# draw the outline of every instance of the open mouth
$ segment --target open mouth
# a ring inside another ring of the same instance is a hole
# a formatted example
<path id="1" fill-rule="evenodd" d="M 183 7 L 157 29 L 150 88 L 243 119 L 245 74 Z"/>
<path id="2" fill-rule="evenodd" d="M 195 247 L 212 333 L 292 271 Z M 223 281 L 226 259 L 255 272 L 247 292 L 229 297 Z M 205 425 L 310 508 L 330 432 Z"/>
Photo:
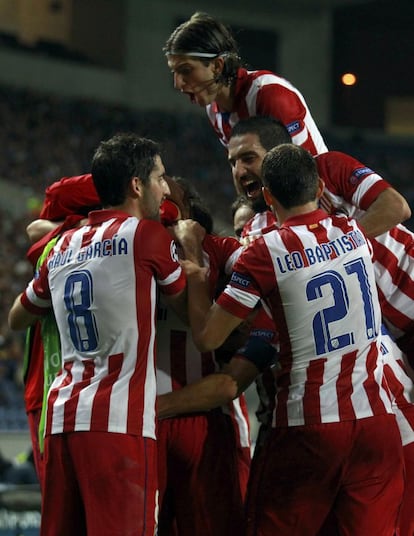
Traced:
<path id="1" fill-rule="evenodd" d="M 262 189 L 262 185 L 260 181 L 256 180 L 250 180 L 243 182 L 243 188 L 247 197 L 250 198 L 255 198 L 259 195 L 261 194 Z"/>

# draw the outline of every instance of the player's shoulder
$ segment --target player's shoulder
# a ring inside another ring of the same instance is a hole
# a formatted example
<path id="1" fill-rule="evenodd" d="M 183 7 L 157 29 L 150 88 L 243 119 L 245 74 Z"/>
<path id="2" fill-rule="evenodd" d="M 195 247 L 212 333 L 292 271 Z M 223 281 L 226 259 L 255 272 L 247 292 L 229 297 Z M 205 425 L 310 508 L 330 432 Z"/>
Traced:
<path id="1" fill-rule="evenodd" d="M 319 170 L 323 169 L 336 170 L 342 169 L 346 169 L 350 171 L 359 170 L 365 170 L 365 173 L 373 173 L 373 171 L 367 166 L 351 155 L 340 151 L 329 151 L 322 153 L 315 156 L 315 160 Z"/>
<path id="2" fill-rule="evenodd" d="M 136 239 L 138 247 L 141 248 L 147 252 L 161 253 L 163 248 L 170 247 L 170 244 L 174 243 L 174 239 L 170 233 L 159 221 L 150 219 L 142 219 L 136 221 L 136 228 L 134 232 L 136 233 Z"/>
<path id="3" fill-rule="evenodd" d="M 222 236 L 214 234 L 206 234 L 206 235 L 203 241 L 203 249 L 213 249 L 217 250 L 218 248 L 223 249 L 223 248 L 235 250 L 239 248 L 240 244 L 238 240 L 234 237 L 228 236 Z"/>

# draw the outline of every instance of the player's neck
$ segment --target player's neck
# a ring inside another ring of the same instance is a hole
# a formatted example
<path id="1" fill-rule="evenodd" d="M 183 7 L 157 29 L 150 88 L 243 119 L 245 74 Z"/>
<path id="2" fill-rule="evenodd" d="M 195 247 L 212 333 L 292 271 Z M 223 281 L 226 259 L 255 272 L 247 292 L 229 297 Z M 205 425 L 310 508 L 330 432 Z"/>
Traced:
<path id="1" fill-rule="evenodd" d="M 217 95 L 216 99 L 216 103 L 221 113 L 222 112 L 231 112 L 233 108 L 233 92 L 231 87 L 223 85 Z"/>
<path id="2" fill-rule="evenodd" d="M 279 223 L 279 224 L 283 224 L 287 219 L 310 213 L 314 211 L 318 208 L 316 203 L 313 201 L 302 205 L 286 209 L 279 205 L 274 211 L 273 211 Z"/>

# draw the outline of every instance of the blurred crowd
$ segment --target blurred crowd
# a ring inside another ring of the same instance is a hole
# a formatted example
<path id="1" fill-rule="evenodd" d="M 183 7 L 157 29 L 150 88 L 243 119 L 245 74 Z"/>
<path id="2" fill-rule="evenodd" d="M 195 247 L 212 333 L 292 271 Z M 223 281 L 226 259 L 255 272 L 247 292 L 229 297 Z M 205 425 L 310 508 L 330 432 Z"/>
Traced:
<path id="1" fill-rule="evenodd" d="M 22 202 L 21 213 L 17 215 L 8 210 L 8 200 L 3 198 L 0 204 L 0 229 L 2 240 L 0 257 L 0 429 L 25 427 L 23 404 L 23 359 L 24 333 L 11 333 L 7 327 L 7 313 L 14 298 L 25 286 L 32 274 L 31 267 L 25 259 L 28 242 L 25 230 L 28 223 L 35 218 L 46 186 L 60 177 L 81 174 L 89 171 L 91 156 L 99 142 L 119 131 L 132 131 L 160 142 L 168 175 L 184 176 L 193 182 L 218 223 L 215 230 L 220 233 L 230 228 L 231 216 L 230 205 L 234 198 L 234 189 L 225 152 L 201 112 L 193 109 L 191 113 L 178 115 L 157 110 L 138 111 L 119 106 L 46 95 L 26 90 L 0 86 L 0 142 L 2 149 L 0 164 L 0 178 L 29 193 L 34 203 Z M 332 132 L 322 132 L 330 149 L 347 152 L 378 172 L 404 194 L 414 211 L 414 138 L 402 140 L 389 139 L 383 136 L 372 137 L 360 132 L 339 135 Z M 414 223 L 412 219 L 406 225 L 414 231 Z"/>

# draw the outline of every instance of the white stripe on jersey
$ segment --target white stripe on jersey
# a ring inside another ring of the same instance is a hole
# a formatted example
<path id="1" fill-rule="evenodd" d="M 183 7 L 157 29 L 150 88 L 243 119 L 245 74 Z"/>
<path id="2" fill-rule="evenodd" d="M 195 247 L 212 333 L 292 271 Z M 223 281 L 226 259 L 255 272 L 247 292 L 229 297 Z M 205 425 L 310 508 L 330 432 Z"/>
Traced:
<path id="1" fill-rule="evenodd" d="M 385 377 L 391 394 L 392 408 L 395 415 L 402 439 L 402 444 L 406 445 L 414 441 L 414 430 L 412 424 L 414 420 L 414 386 L 413 382 L 406 372 L 405 369 L 402 352 L 388 334 L 382 333 L 381 340 L 382 357 L 385 365 Z M 411 417 L 411 424 L 408 418 Z"/>
<path id="2" fill-rule="evenodd" d="M 87 430 L 92 430 L 134 434 L 155 439 L 155 402 L 156 392 L 154 355 L 155 333 L 156 291 L 155 271 L 164 285 L 176 282 L 182 271 L 177 262 L 172 259 L 170 250 L 171 238 L 159 222 L 141 221 L 123 214 L 104 221 L 105 214 L 94 213 L 99 227 L 86 226 L 63 235 L 48 260 L 49 273 L 42 271 L 39 288 L 47 275 L 52 294 L 54 310 L 60 330 L 64 369 L 53 382 L 48 395 L 49 411 L 45 433 L 56 433 Z M 157 239 L 160 256 L 155 256 L 150 242 L 144 242 L 136 250 L 137 236 L 144 231 L 144 225 Z M 152 270 L 141 269 L 141 260 L 151 266 Z M 62 289 L 60 294 L 53 289 Z"/>
<path id="3" fill-rule="evenodd" d="M 150 314 L 151 324 L 151 333 L 147 357 L 144 398 L 143 427 L 143 436 L 152 437 L 155 439 L 156 435 L 155 434 L 154 423 L 156 419 L 156 414 L 154 402 L 156 395 L 156 373 L 154 356 L 155 354 L 155 338 L 156 332 L 155 315 L 157 300 L 157 290 L 154 278 L 151 282 L 151 298 L 150 302 L 151 308 Z"/>
<path id="4" fill-rule="evenodd" d="M 294 269 L 292 262 L 289 270 L 283 263 L 284 258 L 290 258 L 296 250 L 310 251 L 329 243 L 339 243 L 345 233 L 339 228 L 340 220 L 325 217 L 317 227 L 321 237 L 325 234 L 327 239 L 318 239 L 310 230 L 309 224 L 291 226 L 289 230 L 271 231 L 264 234 L 263 239 L 269 253 L 281 302 L 275 305 L 279 315 L 283 315 L 287 333 L 281 333 L 281 362 L 286 363 L 282 374 L 290 375 L 286 405 L 287 425 L 300 425 L 309 422 L 335 422 L 343 418 L 365 418 L 380 412 L 391 412 L 391 404 L 388 396 L 382 387 L 382 361 L 371 361 L 379 351 L 380 341 L 372 338 L 373 328 L 378 334 L 380 330 L 380 313 L 369 248 L 355 222 L 349 221 L 349 229 L 359 234 L 352 249 L 336 247 L 337 255 L 329 261 L 315 259 L 309 266 Z M 322 337 L 326 349 L 317 353 L 314 323 L 323 316 L 323 311 L 338 311 L 338 292 L 345 297 L 344 312 L 321 324 L 327 331 L 316 332 Z M 256 289 L 244 290 L 238 286 L 226 288 L 226 294 L 250 308 L 257 297 Z M 270 270 L 257 283 L 269 292 L 273 278 Z M 365 315 L 366 299 L 371 300 L 374 324 L 371 328 Z M 313 389 L 318 385 L 318 398 L 307 399 L 305 395 L 310 381 Z M 367 277 L 362 288 L 359 272 L 345 268 L 351 265 L 359 267 Z M 350 394 L 338 397 L 338 382 L 344 382 Z M 365 386 L 375 384 L 374 391 L 380 392 L 380 400 L 370 395 Z M 308 296 L 310 282 L 316 282 L 317 293 L 313 299 Z M 325 301 L 322 312 L 317 298 L 323 296 Z M 274 424 L 282 424 L 275 420 L 281 407 L 275 407 Z M 333 277 L 338 289 L 330 283 L 328 276 Z M 352 321 L 351 331 L 346 331 L 351 317 Z M 348 342 L 340 343 L 345 334 Z M 284 399 L 278 393 L 277 403 Z M 260 275 L 252 272 L 253 277 Z M 351 408 L 347 408 L 350 399 Z M 321 227 L 326 230 L 321 234 Z"/>
<path id="5" fill-rule="evenodd" d="M 160 286 L 167 286 L 173 283 L 179 279 L 181 272 L 181 268 L 178 268 L 166 278 L 164 280 L 160 280 L 158 279 L 157 281 Z"/>
<path id="6" fill-rule="evenodd" d="M 357 189 L 356 189 L 352 198 L 352 203 L 356 206 L 353 208 L 357 209 L 357 207 L 361 206 L 361 202 L 364 196 L 370 189 L 372 187 L 378 182 L 383 182 L 383 178 L 376 173 L 372 173 L 364 177 L 364 178 L 360 183 Z M 354 217 L 352 213 L 350 215 Z"/>
<path id="7" fill-rule="evenodd" d="M 29 284 L 26 290 L 26 292 L 27 296 L 31 303 L 40 308 L 50 309 L 52 303 L 50 299 L 45 300 L 38 297 L 35 293 L 33 289 L 33 287 L 34 281 L 32 280 Z"/>

